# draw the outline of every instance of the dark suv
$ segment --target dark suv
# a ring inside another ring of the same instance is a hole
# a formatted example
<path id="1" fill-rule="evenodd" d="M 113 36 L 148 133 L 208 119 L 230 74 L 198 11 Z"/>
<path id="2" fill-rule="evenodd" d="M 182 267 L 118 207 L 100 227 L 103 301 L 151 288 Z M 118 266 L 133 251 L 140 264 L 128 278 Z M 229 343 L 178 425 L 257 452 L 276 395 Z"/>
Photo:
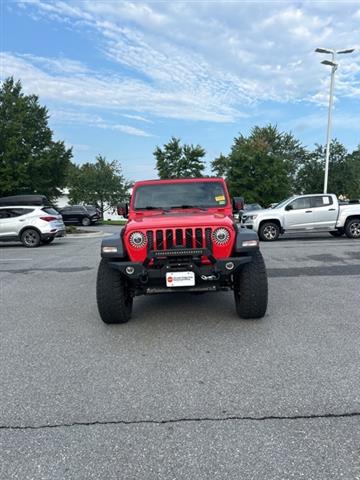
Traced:
<path id="1" fill-rule="evenodd" d="M 59 212 L 62 216 L 65 224 L 71 224 L 78 223 L 84 226 L 88 226 L 92 224 L 97 222 L 100 218 L 100 217 L 96 211 L 90 211 L 85 207 L 81 205 L 73 205 L 71 206 L 66 206 Z"/>

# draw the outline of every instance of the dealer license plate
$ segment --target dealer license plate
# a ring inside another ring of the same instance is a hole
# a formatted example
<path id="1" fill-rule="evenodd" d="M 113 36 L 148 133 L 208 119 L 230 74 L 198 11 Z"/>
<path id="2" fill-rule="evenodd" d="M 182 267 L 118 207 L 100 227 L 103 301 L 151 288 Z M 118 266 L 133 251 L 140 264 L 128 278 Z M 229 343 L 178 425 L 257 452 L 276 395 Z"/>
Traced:
<path id="1" fill-rule="evenodd" d="M 190 271 L 186 271 L 184 272 L 170 272 L 166 273 L 166 283 L 167 287 L 177 287 L 194 286 L 195 284 L 195 276 L 194 272 Z"/>

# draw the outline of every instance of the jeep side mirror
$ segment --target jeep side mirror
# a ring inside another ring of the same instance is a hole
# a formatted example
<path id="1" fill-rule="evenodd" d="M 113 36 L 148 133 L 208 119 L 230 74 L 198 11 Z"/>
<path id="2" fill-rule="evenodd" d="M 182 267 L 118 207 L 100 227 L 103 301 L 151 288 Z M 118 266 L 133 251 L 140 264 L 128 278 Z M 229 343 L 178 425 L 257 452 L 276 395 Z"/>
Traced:
<path id="1" fill-rule="evenodd" d="M 293 206 L 290 204 L 286 206 L 285 209 L 287 211 L 293 210 Z"/>
<path id="2" fill-rule="evenodd" d="M 117 213 L 119 216 L 123 216 L 125 218 L 129 217 L 128 216 L 128 204 L 126 203 L 122 203 L 117 206 Z"/>
<path id="3" fill-rule="evenodd" d="M 243 210 L 244 210 L 244 198 L 242 197 L 233 197 L 232 201 L 233 205 L 233 211 L 234 213 L 238 213 Z"/>

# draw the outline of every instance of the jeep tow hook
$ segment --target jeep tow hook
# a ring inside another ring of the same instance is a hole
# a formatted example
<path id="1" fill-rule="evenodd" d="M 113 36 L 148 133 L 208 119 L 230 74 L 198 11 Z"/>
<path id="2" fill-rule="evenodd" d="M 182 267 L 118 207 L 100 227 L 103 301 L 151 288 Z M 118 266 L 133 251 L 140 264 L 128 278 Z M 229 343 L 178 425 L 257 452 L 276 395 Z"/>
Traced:
<path id="1" fill-rule="evenodd" d="M 218 274 L 210 275 L 201 275 L 201 279 L 204 281 L 215 281 L 219 280 L 220 276 L 220 274 L 216 273 Z"/>

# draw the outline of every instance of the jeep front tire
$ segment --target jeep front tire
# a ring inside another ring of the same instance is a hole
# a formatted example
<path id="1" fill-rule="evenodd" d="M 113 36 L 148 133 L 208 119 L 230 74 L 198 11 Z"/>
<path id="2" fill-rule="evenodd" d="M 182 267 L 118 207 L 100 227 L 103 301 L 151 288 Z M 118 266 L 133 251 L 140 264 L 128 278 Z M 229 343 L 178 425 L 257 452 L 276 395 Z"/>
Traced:
<path id="1" fill-rule="evenodd" d="M 234 277 L 234 293 L 236 309 L 238 316 L 245 319 L 253 318 L 254 319 L 263 317 L 266 312 L 268 300 L 268 287 L 266 267 L 261 253 L 258 251 L 252 256 L 252 261 L 244 265 L 244 266 Z"/>
<path id="2" fill-rule="evenodd" d="M 102 259 L 99 266 L 97 278 L 97 289 L 96 287 L 98 309 L 103 322 L 109 324 L 117 324 L 126 322 L 131 318 L 133 299 L 130 292 L 128 283 L 126 280 L 117 270 L 110 267 L 107 260 Z"/>

